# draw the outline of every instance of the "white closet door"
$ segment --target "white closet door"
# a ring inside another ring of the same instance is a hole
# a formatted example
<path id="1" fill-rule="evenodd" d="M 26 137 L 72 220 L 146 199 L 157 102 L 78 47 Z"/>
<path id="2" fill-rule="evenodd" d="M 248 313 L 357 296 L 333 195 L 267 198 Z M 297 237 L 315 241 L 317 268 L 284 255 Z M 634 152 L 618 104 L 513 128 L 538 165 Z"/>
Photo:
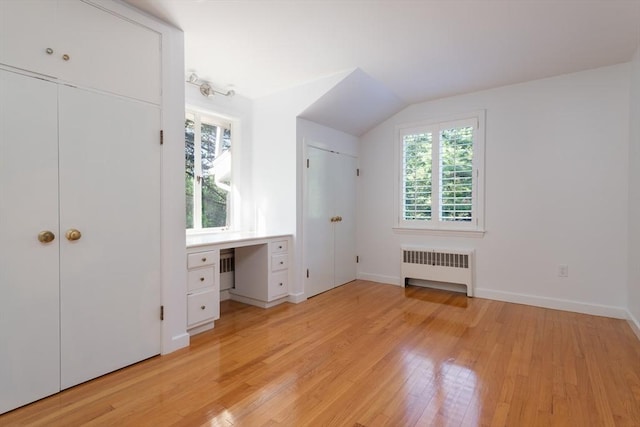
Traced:
<path id="1" fill-rule="evenodd" d="M 59 391 L 59 297 L 58 262 L 60 237 L 58 231 L 58 153 L 57 128 L 57 86 L 51 83 L 0 70 L 0 413 L 4 412 Z M 48 230 L 55 234 L 55 240 L 49 243 L 42 243 L 37 239 L 39 232 Z"/>
<path id="2" fill-rule="evenodd" d="M 355 209 L 357 160 L 352 157 L 311 147 L 308 150 L 309 167 L 307 171 L 307 184 L 306 201 L 307 213 L 304 239 L 305 243 L 305 262 L 310 271 L 305 283 L 305 293 L 308 298 L 356 279 Z M 330 222 L 333 217 L 341 217 L 337 222 Z"/>
<path id="3" fill-rule="evenodd" d="M 306 203 L 307 213 L 304 239 L 305 243 L 305 259 L 309 275 L 305 283 L 305 293 L 307 297 L 311 297 L 334 287 L 333 269 L 334 259 L 334 235 L 333 231 L 334 225 L 330 220 L 334 215 L 333 194 L 333 178 L 330 172 L 332 160 L 332 153 L 319 149 L 308 147 L 308 153 L 309 167 L 307 171 L 307 180 Z"/>
<path id="4" fill-rule="evenodd" d="M 334 286 L 341 285 L 356 279 L 356 183 L 357 159 L 346 155 L 333 154 L 333 165 L 329 172 L 334 178 L 334 212 L 342 219 L 335 223 L 334 264 Z"/>
<path id="5" fill-rule="evenodd" d="M 99 89 L 137 99 L 159 104 L 161 100 L 161 38 L 160 34 L 144 26 L 122 18 L 81 1 L 60 1 L 58 7 L 60 53 L 56 52 L 58 59 L 65 53 L 69 57 L 68 61 L 62 61 L 64 66 L 60 70 L 60 78 L 85 86 Z"/>
<path id="6" fill-rule="evenodd" d="M 0 62 L 14 67 L 51 76 L 57 76 L 62 60 L 58 51 L 59 45 L 57 41 L 57 1 L 47 0 L 0 0 Z M 51 49 L 52 54 L 47 54 L 47 48 Z"/>
<path id="7" fill-rule="evenodd" d="M 161 296 L 160 279 L 160 147 L 159 142 L 160 110 L 150 105 L 60 85 L 59 101 L 60 131 L 60 238 L 61 322 L 61 385 L 63 389 L 158 354 L 160 350 L 161 327 L 159 317 Z M 82 234 L 78 240 L 70 241 L 63 236 L 70 229 L 77 229 Z"/>

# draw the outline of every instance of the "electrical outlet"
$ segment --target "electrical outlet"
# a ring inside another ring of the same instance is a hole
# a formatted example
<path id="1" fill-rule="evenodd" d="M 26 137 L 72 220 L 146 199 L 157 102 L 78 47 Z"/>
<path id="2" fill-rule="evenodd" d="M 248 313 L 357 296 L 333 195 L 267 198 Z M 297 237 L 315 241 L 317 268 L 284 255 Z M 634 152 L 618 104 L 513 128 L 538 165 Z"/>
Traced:
<path id="1" fill-rule="evenodd" d="M 563 265 L 559 265 L 558 270 L 558 277 L 568 277 L 569 273 L 568 269 L 568 265 L 561 264 Z"/>

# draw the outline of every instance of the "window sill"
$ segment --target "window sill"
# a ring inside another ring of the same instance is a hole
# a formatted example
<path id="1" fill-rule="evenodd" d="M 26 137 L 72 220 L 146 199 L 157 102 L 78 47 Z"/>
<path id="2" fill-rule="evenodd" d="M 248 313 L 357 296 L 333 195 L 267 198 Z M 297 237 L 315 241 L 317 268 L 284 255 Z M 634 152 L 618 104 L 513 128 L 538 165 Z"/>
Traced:
<path id="1" fill-rule="evenodd" d="M 395 233 L 402 234 L 420 234 L 436 236 L 457 237 L 482 238 L 486 231 L 484 230 L 472 230 L 450 229 L 433 229 L 421 228 L 399 227 L 396 226 L 391 228 Z"/>

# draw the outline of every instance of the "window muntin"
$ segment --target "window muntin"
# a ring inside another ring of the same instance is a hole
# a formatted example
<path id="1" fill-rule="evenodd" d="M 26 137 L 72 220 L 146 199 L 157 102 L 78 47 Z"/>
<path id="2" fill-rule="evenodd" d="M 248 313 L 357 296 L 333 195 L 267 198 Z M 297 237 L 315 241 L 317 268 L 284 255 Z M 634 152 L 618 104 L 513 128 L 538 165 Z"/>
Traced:
<path id="1" fill-rule="evenodd" d="M 400 182 L 398 205 L 399 209 L 397 226 L 401 228 L 445 230 L 464 230 L 481 231 L 483 227 L 481 170 L 484 159 L 484 139 L 482 133 L 485 112 L 478 112 L 473 118 L 437 123 L 429 123 L 398 127 Z"/>
<path id="2" fill-rule="evenodd" d="M 186 198 L 186 228 L 194 230 L 207 229 L 225 229 L 229 227 L 230 216 L 231 170 L 231 129 L 229 124 L 225 124 L 223 120 L 193 111 L 188 111 L 185 120 L 185 176 Z"/>

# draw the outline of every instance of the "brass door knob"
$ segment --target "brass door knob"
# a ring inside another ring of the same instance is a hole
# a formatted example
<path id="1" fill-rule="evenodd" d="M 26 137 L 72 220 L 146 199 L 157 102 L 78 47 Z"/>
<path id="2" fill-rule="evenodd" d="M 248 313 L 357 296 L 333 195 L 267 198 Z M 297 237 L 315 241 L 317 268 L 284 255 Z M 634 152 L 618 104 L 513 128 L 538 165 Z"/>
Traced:
<path id="1" fill-rule="evenodd" d="M 41 231 L 38 235 L 38 240 L 42 243 L 48 243 L 54 240 L 56 235 L 52 232 L 47 230 L 48 231 Z"/>
<path id="2" fill-rule="evenodd" d="M 69 241 L 76 241 L 80 239 L 82 235 L 80 231 L 76 229 L 70 229 L 66 231 L 65 236 Z"/>

